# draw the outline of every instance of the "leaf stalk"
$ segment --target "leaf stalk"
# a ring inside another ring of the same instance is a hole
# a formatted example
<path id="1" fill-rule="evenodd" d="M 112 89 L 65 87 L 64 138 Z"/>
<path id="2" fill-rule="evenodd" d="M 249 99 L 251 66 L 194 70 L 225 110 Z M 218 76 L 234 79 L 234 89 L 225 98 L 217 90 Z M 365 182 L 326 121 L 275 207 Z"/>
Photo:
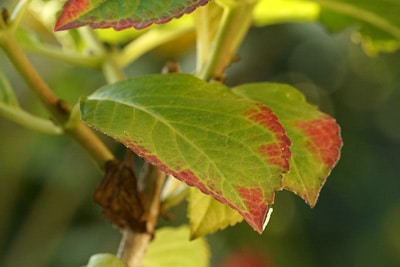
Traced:
<path id="1" fill-rule="evenodd" d="M 141 56 L 155 48 L 163 44 L 173 40 L 183 35 L 193 31 L 193 25 L 189 25 L 181 27 L 177 29 L 154 29 L 150 30 L 137 38 L 125 46 L 123 50 L 115 56 L 116 63 L 121 67 L 125 67 L 134 61 Z"/>
<path id="2" fill-rule="evenodd" d="M 28 128 L 47 134 L 54 135 L 59 135 L 63 133 L 63 129 L 55 125 L 51 121 L 37 117 L 17 107 L 11 107 L 0 103 L 0 114 L 4 117 L 10 120 Z"/>
<path id="3" fill-rule="evenodd" d="M 252 12 L 257 2 L 252 0 L 242 2 L 238 1 L 225 0 L 218 2 L 224 9 L 220 24 L 213 43 L 211 44 L 209 56 L 197 74 L 198 77 L 204 80 L 209 80 L 213 78 L 218 79 L 222 77 L 225 69 L 232 61 L 239 46 L 243 40 L 251 24 L 252 18 Z M 205 35 L 201 33 L 201 25 L 197 33 Z M 204 19 L 208 19 L 206 16 Z"/>

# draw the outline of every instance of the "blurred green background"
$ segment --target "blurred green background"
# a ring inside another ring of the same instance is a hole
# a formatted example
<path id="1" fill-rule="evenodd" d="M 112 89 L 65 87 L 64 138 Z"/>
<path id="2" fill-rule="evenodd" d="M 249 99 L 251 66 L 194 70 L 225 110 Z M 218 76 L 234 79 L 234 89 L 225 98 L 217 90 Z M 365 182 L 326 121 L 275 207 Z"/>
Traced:
<path id="1" fill-rule="evenodd" d="M 249 267 L 272 266 L 400 266 L 400 176 L 397 168 L 400 164 L 400 53 L 382 54 L 372 58 L 366 56 L 358 44 L 352 42 L 352 31 L 331 34 L 318 24 L 285 24 L 253 29 L 239 51 L 241 60 L 229 69 L 227 83 L 231 85 L 256 81 L 269 81 L 289 83 L 301 90 L 309 101 L 336 118 L 341 127 L 344 144 L 341 159 L 325 184 L 316 207 L 311 209 L 298 197 L 288 192 L 279 192 L 276 198 L 272 218 L 263 235 L 259 235 L 244 223 L 208 237 L 211 248 L 213 266 L 228 266 L 232 259 L 237 262 L 246 258 Z M 82 149 L 67 136 L 55 137 L 30 131 L 0 117 L 0 266 L 7 267 L 82 266 L 92 254 L 104 252 L 115 253 L 120 239 L 119 232 L 100 216 L 100 209 L 92 202 L 92 191 L 101 178 L 101 174 Z M 88 94 L 105 83 L 100 72 L 72 66 L 58 61 L 32 55 L 31 59 L 42 75 L 59 97 L 75 103 L 80 96 Z M 156 50 L 135 62 L 126 70 L 129 76 L 160 72 L 166 60 L 174 59 L 180 62 L 184 71 L 194 71 L 194 51 L 190 50 L 179 56 L 171 56 L 163 50 Z M 46 113 L 27 88 L 2 51 L 0 51 L 0 68 L 11 81 L 24 108 L 47 117 Z M 185 221 L 185 204 L 171 210 L 176 219 L 175 225 Z M 107 143 L 122 155 L 121 146 L 105 138 Z M 160 225 L 171 224 L 160 219 Z M 251 266 L 250 258 L 256 260 Z"/>

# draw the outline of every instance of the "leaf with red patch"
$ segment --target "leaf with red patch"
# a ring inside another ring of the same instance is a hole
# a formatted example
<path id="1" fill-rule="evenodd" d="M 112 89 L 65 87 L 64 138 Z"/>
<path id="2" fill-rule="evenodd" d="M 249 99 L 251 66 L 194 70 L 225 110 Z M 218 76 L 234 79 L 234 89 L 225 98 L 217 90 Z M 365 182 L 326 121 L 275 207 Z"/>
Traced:
<path id="1" fill-rule="evenodd" d="M 137 0 L 68 0 L 65 4 L 55 24 L 54 28 L 56 31 L 76 28 L 81 26 L 88 25 L 94 28 L 112 28 L 120 30 L 132 27 L 138 29 L 142 29 L 154 23 L 158 24 L 162 24 L 167 22 L 174 18 L 178 18 L 186 13 L 190 13 L 199 6 L 207 4 L 208 0 L 166 0 L 168 1 L 150 0 L 143 1 Z"/>
<path id="2" fill-rule="evenodd" d="M 320 190 L 340 156 L 340 150 L 342 146 L 342 141 L 340 137 L 340 129 L 333 118 L 317 110 L 315 106 L 308 104 L 305 100 L 304 96 L 296 89 L 287 85 L 268 83 L 260 83 L 258 84 L 247 84 L 233 88 L 233 92 L 239 95 L 261 102 L 273 110 L 286 130 L 289 137 L 292 142 L 291 151 L 293 156 L 290 160 L 290 172 L 284 174 L 284 188 L 294 192 L 300 196 L 308 203 L 312 206 L 316 204 Z M 270 148 L 270 154 L 277 150 L 276 148 Z"/>
<path id="3" fill-rule="evenodd" d="M 166 172 L 209 195 L 238 211 L 253 229 L 261 233 L 268 209 L 274 198 L 274 191 L 282 189 L 282 174 L 288 171 L 290 154 L 289 146 L 290 142 L 276 116 L 269 109 L 259 102 L 243 98 L 234 94 L 226 87 L 218 83 L 208 83 L 196 78 L 192 75 L 175 73 L 164 75 L 152 75 L 135 78 L 109 85 L 99 90 L 81 102 L 82 117 L 85 122 L 126 145 L 137 154 Z"/>

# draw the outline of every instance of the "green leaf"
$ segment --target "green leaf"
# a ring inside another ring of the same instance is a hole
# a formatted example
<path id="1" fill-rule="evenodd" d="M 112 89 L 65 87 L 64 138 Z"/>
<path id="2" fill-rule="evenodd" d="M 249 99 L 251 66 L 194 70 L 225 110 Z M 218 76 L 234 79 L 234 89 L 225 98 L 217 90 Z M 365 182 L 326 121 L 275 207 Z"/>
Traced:
<path id="1" fill-rule="evenodd" d="M 188 213 L 190 223 L 191 235 L 191 240 L 207 234 L 213 233 L 219 230 L 225 229 L 226 227 L 235 225 L 237 223 L 243 220 L 239 213 L 228 206 L 221 203 L 217 201 L 213 198 L 209 196 L 204 194 L 195 188 L 190 188 Z"/>
<path id="2" fill-rule="evenodd" d="M 257 26 L 268 25 L 276 23 L 306 21 L 320 21 L 327 27 L 332 30 L 340 30 L 351 27 L 356 28 L 359 34 L 354 34 L 353 39 L 361 41 L 367 53 L 372 54 L 381 51 L 393 51 L 399 48 L 400 43 L 400 18 L 398 15 L 400 8 L 400 2 L 397 0 L 385 0 L 381 1 L 371 0 L 310 0 L 306 1 L 300 0 L 260 0 L 254 11 L 254 19 Z"/>
<path id="3" fill-rule="evenodd" d="M 237 210 L 253 229 L 261 233 L 269 204 L 273 202 L 274 192 L 282 187 L 281 174 L 289 170 L 290 141 L 285 134 L 285 131 L 272 111 L 259 102 L 245 99 L 234 94 L 226 87 L 218 83 L 207 83 L 191 75 L 174 73 L 166 75 L 149 75 L 119 82 L 102 88 L 81 102 L 82 117 L 85 122 L 126 145 L 137 154 L 167 173 L 179 179 Z"/>
<path id="4" fill-rule="evenodd" d="M 94 28 L 108 28 L 112 27 L 117 30 L 133 27 L 137 29 L 142 29 L 154 23 L 159 24 L 165 23 L 174 18 L 177 18 L 186 13 L 190 13 L 199 6 L 206 4 L 210 0 L 163 0 L 165 1 L 151 0 L 142 1 L 138 0 L 110 0 L 106 1 L 100 0 L 68 0 L 62 10 L 54 27 L 56 31 L 75 28 L 86 25 L 89 25 Z"/>
<path id="5" fill-rule="evenodd" d="M 316 107 L 307 103 L 304 97 L 299 91 L 292 87 L 284 84 L 264 83 L 248 84 L 233 88 L 233 92 L 238 94 L 261 102 L 272 109 L 279 118 L 287 133 L 292 142 L 291 150 L 292 154 L 290 161 L 290 172 L 284 174 L 284 188 L 296 193 L 312 206 L 316 204 L 320 190 L 329 174 L 339 158 L 342 144 L 340 136 L 340 129 L 333 118 L 317 110 Z"/>
<path id="6" fill-rule="evenodd" d="M 189 228 L 185 226 L 177 228 L 169 228 L 171 227 L 162 228 L 156 231 L 154 240 L 150 244 L 145 255 L 141 267 L 186 267 L 188 266 L 205 267 L 209 266 L 209 261 L 210 255 L 208 245 L 204 238 L 200 238 L 193 241 L 189 241 Z"/>
<path id="7" fill-rule="evenodd" d="M 321 6 L 321 10 L 320 21 L 333 30 L 339 30 L 351 26 L 356 27 L 360 33 L 359 38 L 368 54 L 373 54 L 381 50 L 390 52 L 399 47 L 400 37 L 400 19 L 399 15 L 400 7 L 400 2 L 397 0 L 383 0 L 379 1 L 373 0 L 361 0 L 357 1 L 349 0 L 312 0 Z"/>
<path id="8" fill-rule="evenodd" d="M 110 254 L 98 254 L 91 256 L 87 265 L 85 266 L 88 267 L 126 267 L 126 265 L 119 259 L 114 255 Z"/>

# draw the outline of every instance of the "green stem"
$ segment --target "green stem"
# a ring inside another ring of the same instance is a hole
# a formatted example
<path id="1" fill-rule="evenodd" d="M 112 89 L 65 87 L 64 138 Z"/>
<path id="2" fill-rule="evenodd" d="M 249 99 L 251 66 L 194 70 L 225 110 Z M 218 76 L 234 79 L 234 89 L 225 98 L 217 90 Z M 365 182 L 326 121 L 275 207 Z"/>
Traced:
<path id="1" fill-rule="evenodd" d="M 177 29 L 175 28 L 170 30 L 164 29 L 156 29 L 150 30 L 137 38 L 130 43 L 124 48 L 122 52 L 118 54 L 115 58 L 116 62 L 121 68 L 126 66 L 147 52 L 159 46 L 160 45 L 173 40 L 180 36 L 188 33 L 193 30 L 193 25 L 188 25 Z"/>
<path id="2" fill-rule="evenodd" d="M 103 58 L 101 55 L 83 55 L 75 53 L 68 51 L 63 51 L 57 47 L 51 45 L 39 44 L 21 44 L 25 51 L 31 52 L 37 54 L 51 58 L 59 60 L 78 66 L 93 68 L 101 68 L 101 65 Z"/>
<path id="3" fill-rule="evenodd" d="M 107 51 L 103 44 L 100 42 L 97 36 L 92 29 L 88 26 L 86 26 L 78 28 L 78 31 L 91 51 L 91 53 L 98 55 L 103 55 L 107 53 Z"/>
<path id="4" fill-rule="evenodd" d="M 53 93 L 47 85 L 42 79 L 36 70 L 31 64 L 19 45 L 16 41 L 12 33 L 6 29 L 0 33 L 0 45 L 6 53 L 9 58 L 25 80 L 28 85 L 34 92 L 38 96 L 45 106 L 56 119 L 56 121 L 62 124 L 68 120 L 68 116 L 64 113 L 60 112 L 57 104 L 59 100 Z"/>
<path id="5" fill-rule="evenodd" d="M 223 5 L 224 9 L 223 15 L 214 41 L 212 45 L 208 59 L 197 74 L 198 77 L 205 80 L 209 80 L 213 78 L 220 78 L 223 74 L 224 70 L 231 62 L 237 49 L 245 36 L 250 26 L 252 18 L 252 12 L 256 2 L 252 0 L 247 1 L 227 0 L 223 0 L 221 5 Z"/>
<path id="6" fill-rule="evenodd" d="M 122 260 L 130 267 L 140 267 L 142 260 L 147 248 L 153 237 L 160 210 L 160 198 L 161 192 L 165 179 L 165 174 L 157 168 L 157 167 L 146 162 L 143 167 L 142 173 L 144 183 L 143 184 L 143 194 L 147 200 L 144 206 L 145 213 L 143 217 L 146 219 L 146 232 L 135 232 L 129 229 L 123 229 L 123 235 L 117 255 Z"/>
<path id="7" fill-rule="evenodd" d="M 29 6 L 31 0 L 20 0 L 15 7 L 11 14 L 10 19 L 10 30 L 14 32 L 18 26 L 21 20 Z"/>
<path id="8" fill-rule="evenodd" d="M 19 108 L 11 107 L 0 103 L 0 114 L 6 118 L 19 124 L 31 129 L 44 133 L 54 135 L 59 135 L 63 133 L 63 129 L 55 125 L 51 121 L 40 118 L 33 115 Z"/>
<path id="9" fill-rule="evenodd" d="M 54 118 L 56 123 L 66 130 L 65 131 L 82 145 L 86 149 L 102 170 L 104 169 L 106 162 L 114 158 L 113 154 L 108 149 L 98 137 L 78 119 L 74 118 L 71 119 L 71 108 L 69 104 L 58 99 L 44 81 L 30 62 L 15 39 L 10 29 L 7 28 L 7 23 L 0 17 L 0 45 L 33 92 L 37 95 L 46 108 Z"/>
<path id="10" fill-rule="evenodd" d="M 103 73 L 106 79 L 106 80 L 109 84 L 126 79 L 126 77 L 124 73 L 118 66 L 115 59 L 111 56 L 103 63 Z"/>
<path id="11" fill-rule="evenodd" d="M 215 36 L 217 29 L 218 21 L 222 13 L 223 9 L 214 2 L 210 2 L 204 7 L 200 8 L 193 14 L 196 27 L 196 58 L 196 71 L 199 72 L 202 67 L 205 63 L 209 55 L 210 51 L 210 46 Z"/>
<path id="12" fill-rule="evenodd" d="M 106 81 L 110 84 L 121 80 L 126 79 L 126 77 L 122 69 L 117 62 L 116 56 L 119 55 L 110 49 L 113 48 L 108 49 L 104 46 L 95 33 L 91 28 L 87 27 L 83 27 L 78 29 L 82 37 L 90 49 L 94 54 L 99 56 L 103 58 L 101 66 Z"/>

